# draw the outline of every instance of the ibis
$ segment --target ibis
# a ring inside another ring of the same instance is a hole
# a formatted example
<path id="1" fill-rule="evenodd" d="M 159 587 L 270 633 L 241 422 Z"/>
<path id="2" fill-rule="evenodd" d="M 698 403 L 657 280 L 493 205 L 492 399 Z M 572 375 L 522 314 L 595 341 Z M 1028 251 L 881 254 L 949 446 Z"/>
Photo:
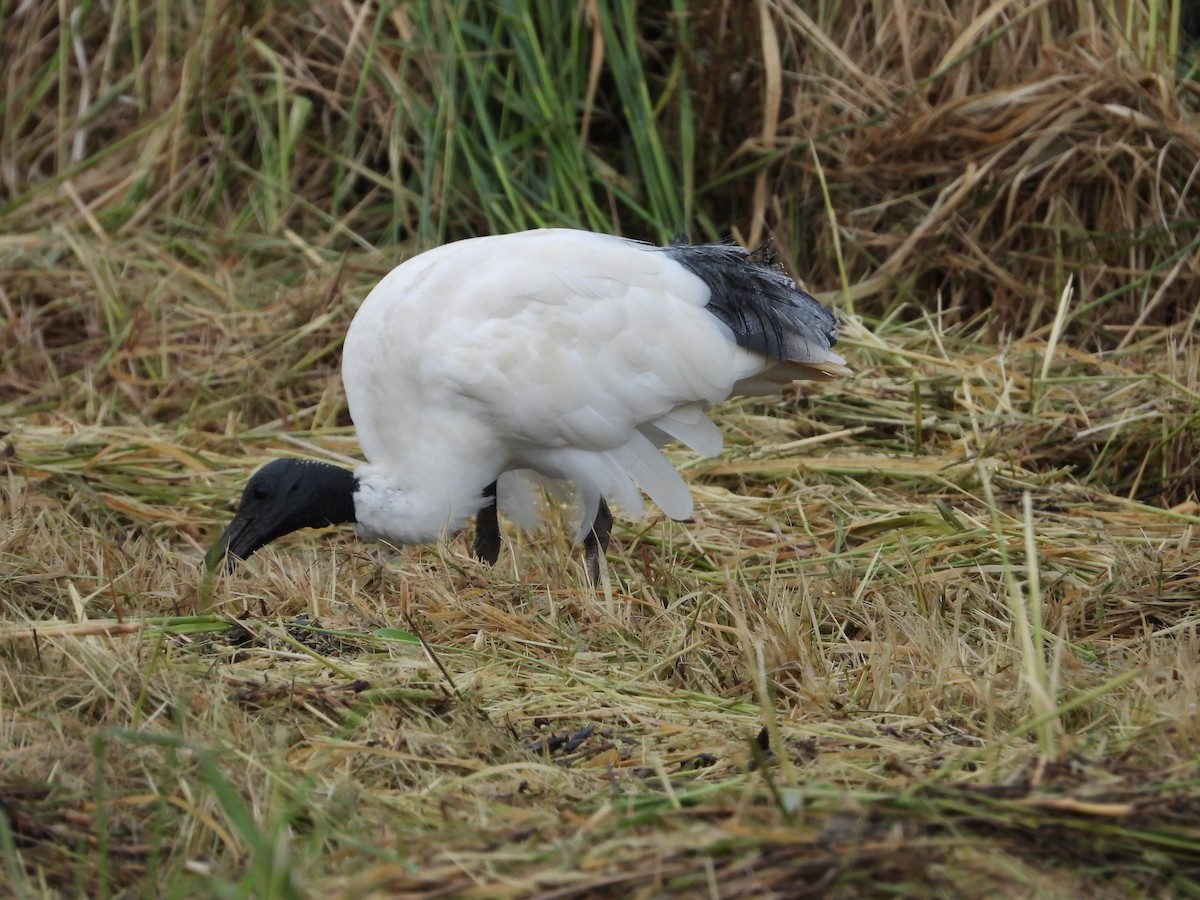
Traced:
<path id="1" fill-rule="evenodd" d="M 207 555 L 211 569 L 223 558 L 231 566 L 280 536 L 302 528 L 353 523 L 359 536 L 399 545 L 424 544 L 455 533 L 475 519 L 474 555 L 493 564 L 502 548 L 497 510 L 527 528 L 537 521 L 536 485 L 565 486 L 578 508 L 577 541 L 582 543 L 588 577 L 596 584 L 613 522 L 610 503 L 634 518 L 642 514 L 644 493 L 672 519 L 689 519 L 694 505 L 687 485 L 659 448 L 674 440 L 705 456 L 720 452 L 722 437 L 706 410 L 732 394 L 770 394 L 799 379 L 823 380 L 850 373 L 833 347 L 838 336 L 834 316 L 780 270 L 733 243 L 655 245 L 572 229 L 544 229 L 460 240 L 414 256 L 387 274 L 361 303 L 344 339 L 342 367 L 345 394 L 365 462 L 352 470 L 321 462 L 286 457 L 268 463 L 249 477 L 237 513 Z"/>

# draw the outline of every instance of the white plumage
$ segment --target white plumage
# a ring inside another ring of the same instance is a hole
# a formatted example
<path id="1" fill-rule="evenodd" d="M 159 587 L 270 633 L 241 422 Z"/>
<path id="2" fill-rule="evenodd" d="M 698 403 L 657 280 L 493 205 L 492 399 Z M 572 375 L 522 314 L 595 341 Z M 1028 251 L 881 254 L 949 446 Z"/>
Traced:
<path id="1" fill-rule="evenodd" d="M 589 533 L 606 497 L 634 517 L 642 512 L 642 490 L 672 518 L 688 518 L 694 506 L 687 486 L 657 447 L 672 438 L 705 455 L 718 453 L 723 439 L 704 408 L 733 394 L 772 391 L 797 378 L 824 378 L 846 373 L 843 359 L 829 349 L 836 337 L 831 315 L 774 269 L 747 261 L 745 253 L 729 245 L 659 247 L 582 231 L 553 229 L 463 240 L 424 253 L 395 268 L 371 291 L 354 318 L 345 339 L 342 374 L 349 407 L 367 463 L 354 472 L 353 519 L 360 534 L 398 544 L 430 542 L 459 529 L 491 502 L 486 491 L 498 479 L 498 505 L 528 526 L 529 488 L 536 476 L 569 482 L 580 503 L 580 539 Z M 234 521 L 221 547 L 240 557 L 257 548 L 230 538 Z"/>

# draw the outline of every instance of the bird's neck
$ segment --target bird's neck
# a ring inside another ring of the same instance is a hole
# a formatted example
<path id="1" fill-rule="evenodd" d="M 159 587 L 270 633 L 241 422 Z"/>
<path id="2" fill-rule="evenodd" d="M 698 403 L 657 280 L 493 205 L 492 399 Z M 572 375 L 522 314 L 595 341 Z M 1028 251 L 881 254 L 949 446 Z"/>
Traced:
<path id="1" fill-rule="evenodd" d="M 356 522 L 355 497 L 359 484 L 354 473 L 341 467 L 323 463 L 313 462 L 307 475 L 311 499 L 303 514 L 311 520 L 301 523 L 309 527 L 321 527 Z"/>
<path id="2" fill-rule="evenodd" d="M 447 488 L 446 483 L 429 482 L 418 484 L 386 475 L 374 466 L 365 466 L 356 471 L 357 487 L 353 497 L 356 530 L 361 537 L 397 544 L 421 544 L 436 541 L 463 528 L 485 503 L 483 492 L 485 485 L 464 481 Z"/>

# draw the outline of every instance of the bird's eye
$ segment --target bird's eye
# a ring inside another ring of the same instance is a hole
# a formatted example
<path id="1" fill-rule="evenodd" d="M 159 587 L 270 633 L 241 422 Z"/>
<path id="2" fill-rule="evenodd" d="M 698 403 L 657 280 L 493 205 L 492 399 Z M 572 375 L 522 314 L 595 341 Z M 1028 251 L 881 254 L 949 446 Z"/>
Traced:
<path id="1" fill-rule="evenodd" d="M 257 500 L 265 500 L 269 495 L 269 490 L 264 486 L 260 484 L 253 487 L 251 491 L 251 496 Z"/>
<path id="2" fill-rule="evenodd" d="M 290 486 L 288 491 L 289 495 L 296 493 L 299 487 L 299 482 L 293 482 Z"/>

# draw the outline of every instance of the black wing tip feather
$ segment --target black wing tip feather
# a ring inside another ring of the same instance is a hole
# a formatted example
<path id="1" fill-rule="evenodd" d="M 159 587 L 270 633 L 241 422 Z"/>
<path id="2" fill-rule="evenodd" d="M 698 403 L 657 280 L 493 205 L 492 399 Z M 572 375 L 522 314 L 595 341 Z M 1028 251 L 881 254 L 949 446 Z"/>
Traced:
<path id="1" fill-rule="evenodd" d="M 737 343 L 745 348 L 777 359 L 800 361 L 822 361 L 813 356 L 833 347 L 838 339 L 835 316 L 795 283 L 764 249 L 752 252 L 730 241 L 698 245 L 675 243 L 662 250 L 706 283 L 712 294 L 706 308 L 733 331 Z"/>

